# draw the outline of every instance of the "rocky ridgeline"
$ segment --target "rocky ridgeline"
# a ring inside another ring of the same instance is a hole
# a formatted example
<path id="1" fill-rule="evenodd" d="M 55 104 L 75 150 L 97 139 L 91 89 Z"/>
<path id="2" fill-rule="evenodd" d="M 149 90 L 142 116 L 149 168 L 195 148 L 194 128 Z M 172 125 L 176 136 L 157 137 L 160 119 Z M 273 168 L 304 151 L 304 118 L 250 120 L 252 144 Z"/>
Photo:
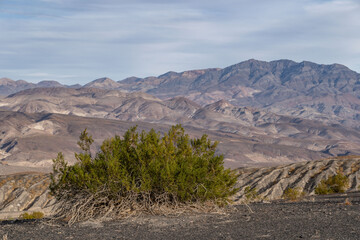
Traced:
<path id="1" fill-rule="evenodd" d="M 51 214 L 52 209 L 55 202 L 54 198 L 50 196 L 48 188 L 49 187 L 50 179 L 49 174 L 23 173 L 25 174 L 18 174 L 6 176 L 0 176 L 0 218 L 10 218 L 18 217 L 21 213 L 26 212 L 41 211 L 47 215 Z"/>
<path id="2" fill-rule="evenodd" d="M 348 176 L 350 187 L 347 192 L 358 191 L 360 186 L 360 157 L 356 156 L 357 157 L 340 157 L 323 160 L 298 163 L 283 166 L 258 168 L 243 168 L 239 169 L 240 174 L 237 187 L 240 187 L 240 191 L 236 195 L 235 202 L 240 202 L 246 199 L 245 192 L 245 188 L 249 186 L 252 190 L 254 187 L 261 199 L 273 200 L 280 199 L 287 188 L 296 188 L 303 191 L 307 195 L 314 195 L 316 186 L 319 184 L 322 179 L 326 179 L 330 176 L 337 174 L 338 171 L 342 169 L 344 175 Z"/>
<path id="3" fill-rule="evenodd" d="M 360 182 L 360 157 L 342 157 L 338 158 L 293 164 L 275 167 L 253 168 L 243 168 L 239 169 L 240 174 L 238 184 L 240 190 L 235 197 L 235 203 L 241 203 L 246 199 L 244 191 L 246 187 L 255 188 L 262 199 L 273 200 L 280 199 L 287 188 L 299 188 L 304 191 L 307 195 L 314 195 L 314 189 L 321 180 L 335 174 L 341 168 L 344 174 L 348 176 L 350 183 L 349 193 L 350 192 L 359 190 Z M 26 173 L 6 176 L 0 176 L 0 218 L 18 217 L 23 212 L 41 211 L 46 215 L 50 215 L 54 206 L 55 200 L 49 193 L 48 187 L 50 182 L 49 174 Z"/>

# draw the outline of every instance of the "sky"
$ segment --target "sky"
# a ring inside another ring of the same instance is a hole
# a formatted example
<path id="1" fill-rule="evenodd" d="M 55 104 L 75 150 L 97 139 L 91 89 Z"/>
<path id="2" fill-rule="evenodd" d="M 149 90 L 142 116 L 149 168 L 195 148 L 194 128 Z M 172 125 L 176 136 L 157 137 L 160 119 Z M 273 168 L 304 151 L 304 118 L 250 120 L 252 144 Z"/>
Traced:
<path id="1" fill-rule="evenodd" d="M 360 0 L 183 0 L 179 1 L 165 0 L 19 0 L 0 0 L 0 77 L 6 77 L 16 80 L 21 79 L 33 82 L 44 80 L 56 80 L 64 84 L 86 83 L 100 77 L 108 77 L 117 81 L 132 76 L 143 77 L 160 75 L 169 71 L 181 72 L 187 70 L 217 67 L 223 68 L 250 59 L 269 61 L 283 59 L 288 59 L 300 62 L 305 60 L 323 64 L 340 63 L 360 73 Z"/>

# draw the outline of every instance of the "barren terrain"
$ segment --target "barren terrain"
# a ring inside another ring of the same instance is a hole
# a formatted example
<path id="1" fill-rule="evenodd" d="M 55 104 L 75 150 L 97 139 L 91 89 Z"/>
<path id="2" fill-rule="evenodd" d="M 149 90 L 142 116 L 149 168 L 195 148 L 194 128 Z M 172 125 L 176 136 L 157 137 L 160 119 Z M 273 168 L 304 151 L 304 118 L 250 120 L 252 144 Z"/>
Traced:
<path id="1" fill-rule="evenodd" d="M 94 80 L 82 87 L 86 88 L 116 89 L 125 92 L 141 92 L 150 94 L 164 100 L 180 96 L 185 97 L 203 106 L 222 100 L 226 100 L 237 106 L 255 107 L 261 109 L 266 109 L 274 113 L 331 123 L 341 124 L 350 127 L 358 128 L 360 112 L 360 74 L 340 64 L 327 65 L 304 61 L 299 63 L 289 60 L 279 60 L 268 62 L 251 59 L 225 68 L 215 68 L 178 72 L 168 72 L 157 77 L 149 77 L 143 78 L 131 77 L 118 82 L 106 77 Z M 0 95 L 8 95 L 26 89 L 46 87 L 57 87 L 78 88 L 82 85 L 65 86 L 55 81 L 42 81 L 37 84 L 29 83 L 22 80 L 15 81 L 7 78 L 0 78 Z"/>
<path id="2" fill-rule="evenodd" d="M 69 162 L 74 162 L 74 153 L 79 151 L 76 143 L 81 132 L 86 128 L 93 135 L 95 142 L 93 150 L 97 148 L 102 141 L 117 134 L 121 136 L 130 127 L 138 125 L 140 131 L 154 129 L 162 133 L 167 132 L 171 125 L 155 123 L 136 122 L 84 117 L 46 113 L 37 113 L 33 114 L 7 111 L 0 111 L 0 118 L 2 122 L 0 136 L 0 157 L 2 165 L 0 165 L 0 174 L 6 174 L 6 170 L 15 171 L 14 166 L 22 167 L 17 172 L 30 171 L 35 167 L 40 171 L 47 171 L 51 170 L 52 159 L 61 151 Z M 298 138 L 282 137 L 274 138 L 265 134 L 253 134 L 249 135 L 241 132 L 235 133 L 207 129 L 185 125 L 186 131 L 193 137 L 199 137 L 204 134 L 208 135 L 210 139 L 219 141 L 218 153 L 225 155 L 225 166 L 234 168 L 242 166 L 260 166 L 279 165 L 288 163 L 320 159 L 339 154 L 359 154 L 360 150 L 354 141 L 359 141 L 355 131 L 353 135 L 351 131 L 337 132 L 333 139 L 319 135 L 315 127 L 305 124 L 293 124 L 303 132 Z M 331 126 L 326 131 L 331 132 Z M 348 134 L 346 140 L 344 134 Z M 306 130 L 301 130 L 302 126 Z"/>
<path id="3" fill-rule="evenodd" d="M 62 222 L 32 221 L 8 221 L 0 222 L 0 235 L 6 235 L 9 240 L 16 239 L 357 239 L 360 234 L 360 205 L 359 196 L 344 196 L 340 198 L 329 197 L 320 201 L 308 202 L 286 203 L 281 202 L 250 204 L 251 211 L 246 205 L 240 205 L 227 214 L 184 214 L 172 217 L 158 216 L 146 216 L 130 217 L 126 219 L 114 221 L 96 222 L 89 221 L 69 226 Z M 344 205 L 345 198 L 350 199 L 351 205 Z"/>
<path id="4" fill-rule="evenodd" d="M 237 186 L 239 190 L 233 198 L 234 204 L 242 204 L 247 201 L 244 193 L 245 187 L 255 188 L 259 196 L 259 201 L 272 201 L 282 199 L 285 190 L 289 188 L 298 188 L 305 193 L 306 198 L 310 199 L 315 197 L 314 190 L 321 180 L 337 173 L 338 169 L 342 169 L 345 175 L 349 177 L 350 186 L 347 192 L 350 193 L 359 191 L 360 183 L 360 157 L 354 157 L 347 159 L 335 158 L 331 159 L 316 161 L 298 163 L 274 167 L 252 168 L 239 168 L 240 175 L 238 181 Z M 37 173 L 25 173 L 5 176 L 0 176 L 0 218 L 16 217 L 24 212 L 41 211 L 48 215 L 52 214 L 55 201 L 49 194 L 48 186 L 50 182 L 49 174 Z"/>
<path id="5" fill-rule="evenodd" d="M 180 123 L 194 136 L 200 136 L 204 133 L 209 135 L 210 139 L 219 141 L 219 153 L 225 154 L 225 166 L 234 168 L 244 166 L 269 166 L 341 156 L 360 155 L 360 131 L 359 127 L 360 105 L 360 74 L 338 64 L 326 65 L 304 62 L 299 63 L 288 60 L 265 62 L 251 59 L 222 69 L 218 68 L 186 71 L 181 73 L 169 72 L 157 77 L 138 78 L 133 77 L 117 82 L 109 78 L 100 78 L 81 86 L 77 85 L 66 86 L 54 81 L 43 81 L 36 84 L 4 78 L 0 79 L 0 94 L 11 94 L 0 100 L 0 129 L 0 174 L 20 171 L 30 171 L 34 168 L 45 172 L 51 165 L 51 159 L 55 157 L 57 152 L 62 151 L 71 163 L 78 135 L 86 126 L 96 138 L 96 148 L 103 139 L 123 133 L 126 127 L 138 124 L 141 129 L 154 129 L 161 132 L 175 124 Z"/>
<path id="6" fill-rule="evenodd" d="M 63 152 L 69 161 L 73 160 L 73 153 L 77 151 L 76 142 L 79 134 L 83 129 L 88 128 L 90 133 L 94 135 L 96 142 L 96 148 L 106 138 L 111 137 L 115 134 L 123 134 L 127 127 L 139 125 L 140 129 L 154 129 L 161 132 L 166 131 L 170 125 L 181 123 L 192 136 L 198 137 L 205 133 L 213 140 L 219 141 L 219 153 L 225 154 L 225 166 L 234 168 L 242 166 L 265 166 L 320 159 L 340 155 L 355 155 L 360 154 L 360 130 L 340 125 L 330 125 L 317 121 L 279 115 L 253 108 L 245 107 L 238 107 L 226 101 L 222 100 L 203 107 L 183 97 L 177 97 L 165 101 L 144 93 L 126 93 L 118 91 L 87 88 L 78 89 L 58 88 L 35 88 L 16 93 L 0 101 L 5 111 L 0 111 L 1 128 L 0 149 L 0 157 L 2 164 L 0 168 L 0 174 L 11 166 L 24 167 L 23 172 L 35 167 L 40 171 L 51 166 L 51 160 L 59 151 Z"/>

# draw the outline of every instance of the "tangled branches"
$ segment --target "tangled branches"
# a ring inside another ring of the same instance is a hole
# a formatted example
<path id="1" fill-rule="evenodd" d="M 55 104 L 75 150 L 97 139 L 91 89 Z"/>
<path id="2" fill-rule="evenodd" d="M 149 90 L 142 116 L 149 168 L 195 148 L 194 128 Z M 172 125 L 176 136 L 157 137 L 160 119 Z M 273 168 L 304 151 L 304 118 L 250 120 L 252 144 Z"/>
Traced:
<path id="1" fill-rule="evenodd" d="M 184 203 L 169 197 L 168 194 L 163 194 L 152 199 L 149 193 L 140 194 L 132 192 L 127 194 L 127 196 L 120 196 L 110 199 L 106 192 L 99 192 L 94 194 L 83 192 L 75 193 L 64 192 L 64 197 L 57 200 L 55 219 L 62 219 L 67 221 L 70 225 L 76 222 L 83 221 L 90 219 L 103 219 L 110 218 L 114 219 L 127 217 L 144 213 L 146 214 L 159 215 L 177 215 L 188 212 L 223 212 L 224 209 L 218 206 L 215 201 L 199 202 L 192 202 Z M 71 198 L 67 197 L 72 194 Z"/>

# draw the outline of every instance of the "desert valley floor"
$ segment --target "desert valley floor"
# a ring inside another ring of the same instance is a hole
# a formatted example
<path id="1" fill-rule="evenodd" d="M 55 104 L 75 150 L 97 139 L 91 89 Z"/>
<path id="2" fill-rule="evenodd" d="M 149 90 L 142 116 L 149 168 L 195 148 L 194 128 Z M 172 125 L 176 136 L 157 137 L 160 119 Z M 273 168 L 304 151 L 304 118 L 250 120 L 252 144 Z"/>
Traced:
<path id="1" fill-rule="evenodd" d="M 185 214 L 170 217 L 160 216 L 144 216 L 130 217 L 125 219 L 101 222 L 89 221 L 69 226 L 62 222 L 32 221 L 10 221 L 0 222 L 0 236 L 6 236 L 10 239 L 60 239 L 162 239 L 271 239 L 357 239 L 360 235 L 360 193 L 347 196 L 335 196 L 294 203 L 275 202 L 250 204 L 249 206 L 241 205 L 234 207 L 230 213 L 216 214 Z"/>

